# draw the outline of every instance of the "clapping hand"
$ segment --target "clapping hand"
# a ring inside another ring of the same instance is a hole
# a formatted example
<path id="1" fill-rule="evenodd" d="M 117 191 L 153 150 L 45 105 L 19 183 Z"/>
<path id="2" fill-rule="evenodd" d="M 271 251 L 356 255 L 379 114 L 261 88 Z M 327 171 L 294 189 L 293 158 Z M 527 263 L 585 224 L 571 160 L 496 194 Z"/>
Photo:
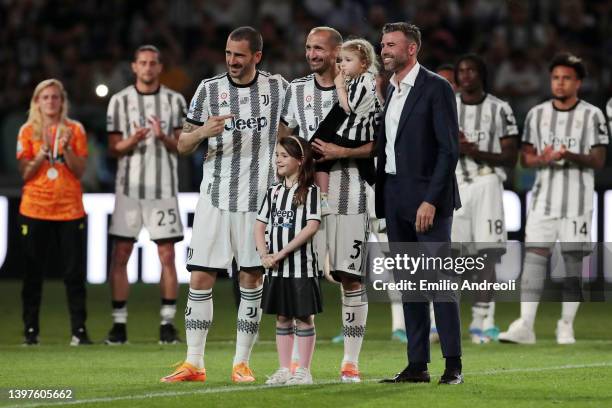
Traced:
<path id="1" fill-rule="evenodd" d="M 460 149 L 460 153 L 467 156 L 472 156 L 478 151 L 478 147 L 476 143 L 470 142 L 462 131 L 460 131 L 459 134 Z"/>
<path id="2" fill-rule="evenodd" d="M 161 128 L 161 123 L 160 119 L 156 115 L 152 115 L 148 120 L 148 121 L 151 126 L 151 128 L 155 137 L 159 139 L 163 139 L 165 136 Z"/>
<path id="3" fill-rule="evenodd" d="M 59 137 L 59 142 L 60 146 L 64 149 L 66 149 L 69 145 L 73 136 L 73 134 L 72 129 L 68 128 L 69 127 L 62 126 L 61 131 Z"/>
<path id="4" fill-rule="evenodd" d="M 139 142 L 147 138 L 150 131 L 150 129 L 146 127 L 141 127 L 135 122 L 133 122 L 133 126 L 135 130 L 135 131 L 131 137 L 135 138 L 136 142 Z"/>

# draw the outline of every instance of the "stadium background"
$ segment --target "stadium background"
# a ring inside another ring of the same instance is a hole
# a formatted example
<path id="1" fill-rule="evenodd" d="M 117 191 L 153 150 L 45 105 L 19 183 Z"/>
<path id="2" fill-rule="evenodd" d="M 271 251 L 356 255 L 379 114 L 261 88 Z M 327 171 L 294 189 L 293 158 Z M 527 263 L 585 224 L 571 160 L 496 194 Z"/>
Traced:
<path id="1" fill-rule="evenodd" d="M 463 52 L 477 52 L 485 57 L 489 70 L 487 81 L 491 92 L 509 101 L 521 126 L 528 109 L 549 96 L 547 62 L 557 51 L 570 50 L 585 59 L 589 74 L 582 87 L 581 97 L 603 109 L 612 89 L 612 0 L 552 0 L 439 0 L 417 1 L 319 0 L 295 1 L 271 0 L 152 1 L 52 0 L 4 0 L 0 6 L 0 194 L 8 199 L 7 234 L 0 239 L 6 241 L 7 253 L 0 269 L 0 278 L 19 278 L 19 247 L 16 220 L 21 184 L 15 157 L 16 133 L 26 117 L 32 90 L 39 81 L 51 77 L 59 78 L 66 86 L 71 104 L 71 116 L 81 121 L 88 132 L 90 157 L 83 183 L 85 193 L 113 192 L 115 161 L 108 156 L 105 123 L 106 108 L 110 96 L 133 82 L 130 66 L 134 49 L 140 44 L 153 43 L 162 49 L 164 66 L 161 81 L 190 99 L 200 80 L 225 70 L 224 47 L 226 36 L 236 26 L 250 24 L 260 29 L 264 39 L 264 58 L 259 68 L 282 75 L 289 80 L 304 75 L 308 70 L 303 53 L 305 36 L 316 24 L 336 27 L 345 37 L 356 36 L 365 37 L 378 47 L 382 24 L 391 21 L 412 21 L 422 29 L 423 43 L 419 61 L 431 70 L 443 63 L 452 62 Z M 180 192 L 197 192 L 201 178 L 202 153 L 180 158 L 179 171 Z M 612 223 L 612 209 L 606 221 L 603 193 L 612 187 L 611 159 L 609 154 L 606 167 L 596 174 L 596 188 L 599 193 L 598 241 L 604 241 L 605 223 Z M 518 167 L 511 172 L 505 187 L 518 193 L 522 204 L 522 226 L 525 218 L 525 194 L 533 182 L 533 172 Z M 522 228 L 510 234 L 511 239 L 523 239 Z M 96 94 L 97 85 L 106 85 L 107 95 Z"/>
<path id="2" fill-rule="evenodd" d="M 612 0 L 549 0 L 517 1 L 495 0 L 398 0 L 394 1 L 322 0 L 291 1 L 277 0 L 146 0 L 0 0 L 0 196 L 6 197 L 7 217 L 0 220 L 0 233 L 6 224 L 8 247 L 0 273 L 0 406 L 19 406 L 4 398 L 8 388 L 74 388 L 78 403 L 90 406 L 160 407 L 197 405 L 216 406 L 244 405 L 247 400 L 251 406 L 326 405 L 358 407 L 367 406 L 414 406 L 496 407 L 536 406 L 540 407 L 612 406 L 612 391 L 609 386 L 612 373 L 609 303 L 587 303 L 582 306 L 575 325 L 578 343 L 570 349 L 556 345 L 553 333 L 560 305 L 542 303 L 537 324 L 538 344 L 530 347 L 514 347 L 497 344 L 474 346 L 464 337 L 466 383 L 459 389 L 414 386 L 391 388 L 376 384 L 377 379 L 401 369 L 405 360 L 405 347 L 390 342 L 389 306 L 371 303 L 368 329 L 360 363 L 366 381 L 358 386 L 336 384 L 342 347 L 328 341 L 341 327 L 338 287 L 323 284 L 326 312 L 316 319 L 318 342 L 312 369 L 319 384 L 307 389 L 264 389 L 261 384 L 276 367 L 272 318 L 265 316 L 253 359 L 259 384 L 249 388 L 227 386 L 236 330 L 231 281 L 220 281 L 215 288 L 215 325 L 209 336 L 207 352 L 208 383 L 160 387 L 157 380 L 170 371 L 169 363 L 184 358 L 185 345 L 157 346 L 159 297 L 157 285 L 133 284 L 130 300 L 129 346 L 112 350 L 100 344 L 87 348 L 68 348 L 69 328 L 62 282 L 56 279 L 46 282 L 42 308 L 41 347 L 21 348 L 20 275 L 16 217 L 21 185 L 15 158 L 16 134 L 25 118 L 33 88 L 42 79 L 55 76 L 66 84 L 72 106 L 71 116 L 83 122 L 88 131 L 90 158 L 83 182 L 86 193 L 113 193 L 114 163 L 106 154 L 105 115 L 109 96 L 133 82 L 129 66 L 134 48 L 146 42 L 161 47 L 165 66 L 161 81 L 190 99 L 200 79 L 224 71 L 224 47 L 227 33 L 234 27 L 248 23 L 260 29 L 264 37 L 264 59 L 260 68 L 282 74 L 290 80 L 307 72 L 303 49 L 305 36 L 312 26 L 324 24 L 338 28 L 345 36 L 363 36 L 377 45 L 384 22 L 406 20 L 422 27 L 423 46 L 419 61 L 431 69 L 470 50 L 482 54 L 488 63 L 490 91 L 510 102 L 521 124 L 527 109 L 548 96 L 547 62 L 556 51 L 571 50 L 585 59 L 590 73 L 580 96 L 601 108 L 612 93 Z M 110 292 L 107 285 L 90 285 L 88 297 L 90 335 L 98 344 L 110 326 Z M 201 153 L 180 159 L 180 191 L 196 192 L 201 175 Z M 604 239 L 604 194 L 612 185 L 609 156 L 607 167 L 597 174 L 599 241 Z M 523 204 L 534 175 L 517 168 L 505 187 L 517 192 Z M 518 314 L 518 304 L 498 304 L 497 322 L 503 328 Z M 444 364 L 437 347 L 432 348 L 431 375 L 440 375 Z M 180 286 L 179 310 L 184 307 L 187 285 Z M 110 88 L 104 98 L 94 92 L 99 83 Z M 469 320 L 469 304 L 462 308 L 464 331 Z M 184 326 L 181 312 L 175 321 L 179 329 Z M 521 230 L 511 234 L 512 239 L 522 239 Z M 60 276 L 51 264 L 50 278 Z M 36 407 L 47 403 L 29 401 Z"/>

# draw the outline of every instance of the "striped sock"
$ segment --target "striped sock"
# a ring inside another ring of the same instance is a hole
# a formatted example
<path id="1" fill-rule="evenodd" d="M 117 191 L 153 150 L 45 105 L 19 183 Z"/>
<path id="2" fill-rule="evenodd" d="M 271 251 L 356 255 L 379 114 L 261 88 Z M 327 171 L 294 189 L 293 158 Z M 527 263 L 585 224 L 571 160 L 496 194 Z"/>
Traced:
<path id="1" fill-rule="evenodd" d="M 359 356 L 365 333 L 368 308 L 368 304 L 365 298 L 365 288 L 352 291 L 344 291 L 342 310 L 343 322 L 344 346 L 344 352 L 343 363 L 350 362 L 357 365 Z"/>
<path id="2" fill-rule="evenodd" d="M 204 368 L 204 353 L 207 334 L 213 319 L 213 310 L 212 289 L 198 290 L 190 288 L 185 313 L 185 326 L 186 332 L 187 354 L 186 362 L 187 362 L 199 368 Z"/>
<path id="3" fill-rule="evenodd" d="M 169 324 L 173 324 L 175 319 L 176 311 L 176 299 L 162 299 L 161 302 L 160 314 L 161 320 L 161 325 Z"/>
<path id="4" fill-rule="evenodd" d="M 282 327 L 276 326 L 276 341 L 277 349 L 279 360 L 280 367 L 290 369 L 291 366 L 292 352 L 294 348 L 294 339 L 294 327 Z"/>
<path id="5" fill-rule="evenodd" d="M 297 340 L 299 351 L 299 367 L 303 367 L 310 370 L 311 363 L 316 339 L 316 334 L 314 325 L 309 327 L 298 327 L 296 331 Z"/>
<path id="6" fill-rule="evenodd" d="M 263 284 L 254 289 L 240 288 L 241 301 L 238 312 L 237 321 L 236 353 L 234 358 L 233 365 L 249 361 L 252 348 L 257 338 L 261 316 L 260 306 L 263 290 Z"/>

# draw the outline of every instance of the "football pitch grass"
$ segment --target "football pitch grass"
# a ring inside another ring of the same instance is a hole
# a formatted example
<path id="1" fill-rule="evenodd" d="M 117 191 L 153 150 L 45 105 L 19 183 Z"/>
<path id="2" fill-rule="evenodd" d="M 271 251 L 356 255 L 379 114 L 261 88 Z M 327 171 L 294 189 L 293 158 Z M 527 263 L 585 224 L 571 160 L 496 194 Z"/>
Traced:
<path id="1" fill-rule="evenodd" d="M 530 346 L 496 344 L 472 345 L 466 335 L 470 314 L 469 305 L 462 305 L 465 384 L 458 386 L 438 386 L 437 381 L 445 366 L 438 344 L 432 346 L 431 384 L 379 384 L 378 380 L 401 370 L 406 365 L 404 345 L 390 339 L 390 309 L 388 304 L 370 303 L 367 331 L 360 362 L 364 383 L 360 384 L 339 384 L 339 367 L 342 356 L 342 344 L 331 344 L 330 338 L 339 333 L 340 307 L 338 288 L 324 282 L 324 313 L 316 318 L 317 342 L 312 369 L 315 385 L 294 387 L 266 387 L 265 378 L 276 370 L 278 362 L 274 342 L 274 322 L 272 316 L 265 316 L 261 325 L 259 342 L 255 346 L 251 362 L 257 381 L 254 385 L 233 385 L 229 379 L 234 351 L 235 315 L 231 282 L 220 280 L 214 290 L 214 319 L 206 348 L 207 383 L 159 384 L 159 378 L 171 372 L 173 363 L 181 361 L 185 357 L 186 344 L 158 346 L 159 293 L 157 285 L 133 284 L 129 305 L 128 335 L 130 344 L 123 346 L 104 346 L 101 342 L 111 325 L 109 291 L 106 285 L 90 286 L 88 294 L 88 329 L 95 346 L 69 347 L 69 325 L 63 285 L 56 281 L 45 282 L 41 320 L 40 346 L 28 348 L 21 346 L 22 332 L 19 282 L 1 281 L 0 286 L 0 407 L 72 405 L 87 407 L 241 407 L 264 406 L 355 407 L 436 406 L 451 407 L 612 407 L 612 309 L 609 303 L 589 303 L 581 306 L 575 324 L 577 345 L 560 346 L 555 343 L 554 330 L 560 311 L 560 304 L 546 303 L 541 305 L 536 324 L 537 344 Z M 72 388 L 74 399 L 70 401 L 16 400 L 7 398 L 9 389 L 61 389 Z M 518 314 L 518 304 L 497 304 L 497 322 L 503 330 Z M 182 311 L 185 305 L 187 286 L 181 285 L 176 325 L 184 340 Z"/>

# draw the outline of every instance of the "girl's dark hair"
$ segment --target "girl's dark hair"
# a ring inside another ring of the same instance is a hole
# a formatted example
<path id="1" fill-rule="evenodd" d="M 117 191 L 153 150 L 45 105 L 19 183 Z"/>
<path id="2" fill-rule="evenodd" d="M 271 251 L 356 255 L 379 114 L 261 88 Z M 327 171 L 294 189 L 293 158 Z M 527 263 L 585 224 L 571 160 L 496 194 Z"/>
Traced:
<path id="1" fill-rule="evenodd" d="M 298 173 L 298 177 L 297 181 L 298 185 L 297 190 L 294 195 L 293 202 L 296 205 L 300 205 L 305 204 L 309 189 L 314 182 L 314 161 L 311 146 L 303 138 L 292 136 L 288 136 L 279 140 L 279 145 L 283 147 L 290 156 L 301 162 Z"/>

